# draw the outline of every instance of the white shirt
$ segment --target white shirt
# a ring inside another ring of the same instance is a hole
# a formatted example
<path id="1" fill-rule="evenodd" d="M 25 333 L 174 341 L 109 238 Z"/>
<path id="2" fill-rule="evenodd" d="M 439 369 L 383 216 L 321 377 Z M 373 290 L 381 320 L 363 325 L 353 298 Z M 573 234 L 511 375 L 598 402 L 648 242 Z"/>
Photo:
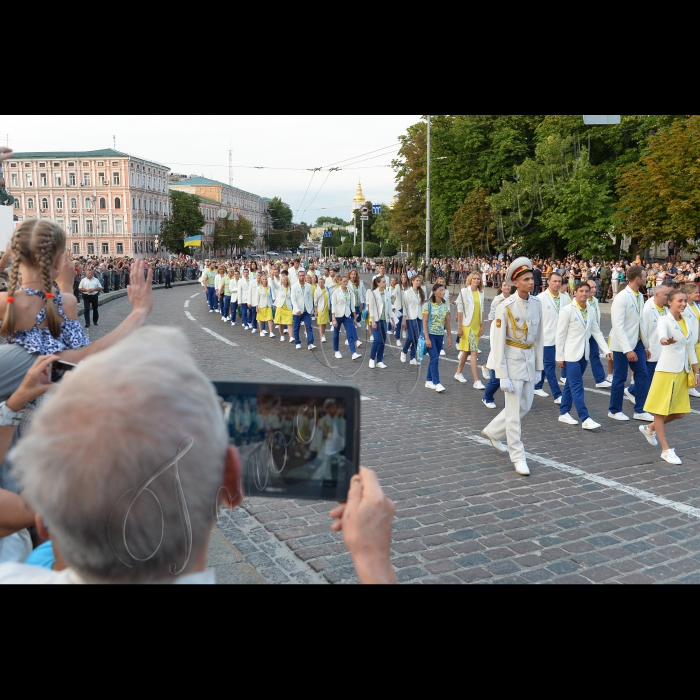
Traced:
<path id="1" fill-rule="evenodd" d="M 79 289 L 82 293 L 85 290 L 96 290 L 94 291 L 85 291 L 84 293 L 87 295 L 95 295 L 102 286 L 97 278 L 93 277 L 91 280 L 86 277 L 81 280 L 79 287 Z"/>

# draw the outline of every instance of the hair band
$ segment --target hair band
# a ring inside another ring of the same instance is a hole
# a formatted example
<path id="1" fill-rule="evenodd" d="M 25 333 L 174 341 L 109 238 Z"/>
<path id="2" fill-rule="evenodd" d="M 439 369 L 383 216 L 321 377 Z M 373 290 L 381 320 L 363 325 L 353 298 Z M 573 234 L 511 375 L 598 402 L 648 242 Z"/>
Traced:
<path id="1" fill-rule="evenodd" d="M 47 299 L 51 299 L 55 297 L 54 296 L 52 293 L 46 293 L 45 296 Z"/>
<path id="2" fill-rule="evenodd" d="M 14 297 L 8 296 L 6 300 L 8 304 L 9 303 L 14 303 Z"/>

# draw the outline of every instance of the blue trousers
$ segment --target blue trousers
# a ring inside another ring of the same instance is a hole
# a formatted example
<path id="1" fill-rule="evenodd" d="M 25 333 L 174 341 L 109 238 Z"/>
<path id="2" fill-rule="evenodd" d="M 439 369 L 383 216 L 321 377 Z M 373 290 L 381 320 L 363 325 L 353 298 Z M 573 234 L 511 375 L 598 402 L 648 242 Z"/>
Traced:
<path id="1" fill-rule="evenodd" d="M 252 327 L 256 328 L 257 307 L 252 305 L 248 305 L 248 311 L 249 323 Z"/>
<path id="2" fill-rule="evenodd" d="M 566 362 L 567 376 L 567 381 L 564 387 L 560 409 L 560 415 L 569 413 L 572 407 L 572 400 L 581 421 L 585 421 L 589 415 L 584 399 L 584 395 L 583 374 L 587 366 L 587 362 L 584 355 L 578 362 Z"/>
<path id="3" fill-rule="evenodd" d="M 305 311 L 300 315 L 293 314 L 293 333 L 296 344 L 300 345 L 300 338 L 299 333 L 302 322 L 304 323 L 307 335 L 307 345 L 310 345 L 314 343 L 314 339 L 310 313 Z"/>
<path id="4" fill-rule="evenodd" d="M 647 361 L 647 365 L 648 385 L 650 387 L 657 364 L 657 362 Z M 628 392 L 634 396 L 635 396 L 635 383 L 633 382 L 628 389 Z M 636 376 L 635 379 L 636 382 Z"/>
<path id="5" fill-rule="evenodd" d="M 339 352 L 339 336 L 341 327 L 345 327 L 346 334 L 348 338 L 350 350 L 353 355 L 356 351 L 355 340 L 353 335 L 351 335 L 350 327 L 354 324 L 352 317 L 346 316 L 341 317 L 336 317 L 337 326 L 333 326 L 333 346 L 334 352 Z"/>
<path id="6" fill-rule="evenodd" d="M 431 346 L 428 350 L 430 361 L 427 372 L 426 381 L 429 381 L 436 385 L 440 383 L 439 374 L 439 361 L 440 351 L 443 347 L 444 335 L 437 335 L 429 334 Z"/>
<path id="7" fill-rule="evenodd" d="M 600 349 L 595 339 L 592 336 L 589 340 L 590 354 L 589 358 L 592 372 L 595 382 L 598 383 L 605 382 L 606 372 L 602 365 L 599 355 L 600 353 Z"/>
<path id="8" fill-rule="evenodd" d="M 412 320 L 406 320 L 407 332 L 407 338 L 403 347 L 403 353 L 406 355 L 410 347 L 410 359 L 415 359 L 417 343 L 420 335 L 420 319 L 414 319 Z"/>
<path id="9" fill-rule="evenodd" d="M 484 394 L 483 399 L 488 403 L 494 402 L 495 393 L 500 387 L 500 380 L 496 376 L 495 370 L 491 370 L 491 377 L 488 382 L 486 386 Z"/>
<path id="10" fill-rule="evenodd" d="M 229 315 L 231 298 L 230 295 L 224 295 L 223 297 L 222 314 L 226 319 Z"/>
<path id="11" fill-rule="evenodd" d="M 535 385 L 535 389 L 542 389 L 545 377 L 547 379 L 554 399 L 563 395 L 557 380 L 556 371 L 556 350 L 555 346 L 544 346 L 543 350 L 544 370 L 541 380 Z M 566 376 L 563 370 L 562 377 Z"/>
<path id="12" fill-rule="evenodd" d="M 372 328 L 372 332 L 373 340 L 370 352 L 370 359 L 381 362 L 383 359 L 385 348 L 385 344 L 387 336 L 387 322 L 380 320 L 376 322 L 377 328 Z"/>
<path id="13" fill-rule="evenodd" d="M 402 316 L 401 312 L 398 312 L 398 321 L 394 330 L 395 339 L 398 340 L 400 339 L 401 333 L 402 320 Z"/>
<path id="14" fill-rule="evenodd" d="M 241 311 L 242 323 L 245 327 L 249 323 L 248 316 L 248 304 L 246 303 L 241 303 L 240 306 Z"/>
<path id="15" fill-rule="evenodd" d="M 213 310 L 217 308 L 218 301 L 216 295 L 215 287 L 206 287 L 206 298 L 209 305 L 209 308 Z"/>
<path id="16" fill-rule="evenodd" d="M 624 352 L 613 352 L 613 378 L 609 411 L 614 414 L 622 411 L 624 386 L 630 367 L 634 373 L 635 379 L 635 405 L 634 412 L 639 413 L 643 412 L 650 385 L 649 378 L 647 371 L 646 351 L 640 339 L 634 349 L 638 358 L 636 362 L 629 362 Z"/>
<path id="17" fill-rule="evenodd" d="M 236 322 L 236 315 L 238 307 L 237 301 L 233 301 L 230 305 L 230 313 L 229 317 L 232 322 Z"/>

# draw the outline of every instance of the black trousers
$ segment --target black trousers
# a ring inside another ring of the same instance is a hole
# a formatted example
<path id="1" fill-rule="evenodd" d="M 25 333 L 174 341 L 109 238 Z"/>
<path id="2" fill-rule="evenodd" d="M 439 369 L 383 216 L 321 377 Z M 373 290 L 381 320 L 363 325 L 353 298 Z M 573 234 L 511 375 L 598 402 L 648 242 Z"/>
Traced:
<path id="1" fill-rule="evenodd" d="M 167 274 L 165 276 L 165 288 L 172 288 L 171 285 L 171 275 Z"/>
<path id="2" fill-rule="evenodd" d="M 99 318 L 98 307 L 98 294 L 87 295 L 83 293 L 85 326 L 88 327 L 90 324 L 90 309 L 92 306 L 93 312 L 93 323 L 97 324 Z"/>
<path id="3" fill-rule="evenodd" d="M 599 303 L 607 303 L 607 299 L 609 288 L 610 288 L 611 280 L 605 279 L 601 279 L 600 284 Z"/>

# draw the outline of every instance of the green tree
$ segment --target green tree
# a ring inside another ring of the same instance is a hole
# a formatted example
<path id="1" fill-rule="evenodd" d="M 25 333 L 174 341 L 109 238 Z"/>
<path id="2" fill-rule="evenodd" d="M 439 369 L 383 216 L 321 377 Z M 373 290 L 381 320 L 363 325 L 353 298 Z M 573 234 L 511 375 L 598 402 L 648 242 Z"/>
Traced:
<path id="1" fill-rule="evenodd" d="M 327 223 L 338 225 L 343 227 L 349 225 L 349 223 L 338 217 L 329 217 L 319 216 L 316 221 L 315 226 L 318 227 L 322 226 Z"/>
<path id="2" fill-rule="evenodd" d="M 232 241 L 238 248 L 250 248 L 253 246 L 255 239 L 252 222 L 242 215 L 237 215 L 239 216 L 238 220 L 234 222 Z"/>
<path id="3" fill-rule="evenodd" d="M 380 252 L 379 244 L 374 242 L 365 242 L 365 257 L 372 258 L 378 257 Z"/>
<path id="4" fill-rule="evenodd" d="M 336 255 L 343 257 L 351 257 L 353 254 L 353 248 L 352 241 L 349 237 L 335 250 Z"/>
<path id="5" fill-rule="evenodd" d="M 271 218 L 273 229 L 277 230 L 286 231 L 290 230 L 293 216 L 291 208 L 282 201 L 280 197 L 274 197 L 268 204 L 268 212 Z"/>
<path id="6" fill-rule="evenodd" d="M 272 230 L 267 234 L 268 242 L 270 250 L 283 250 L 287 248 L 289 244 L 289 231 Z"/>
<path id="7" fill-rule="evenodd" d="M 171 206 L 171 215 L 161 223 L 160 232 L 162 246 L 172 253 L 177 254 L 185 252 L 184 241 L 186 237 L 200 234 L 206 220 L 199 207 L 200 197 L 176 190 L 170 190 Z"/>
<path id="8" fill-rule="evenodd" d="M 381 247 L 381 252 L 382 256 L 393 257 L 397 254 L 398 250 L 395 244 L 391 242 L 384 242 Z"/>

